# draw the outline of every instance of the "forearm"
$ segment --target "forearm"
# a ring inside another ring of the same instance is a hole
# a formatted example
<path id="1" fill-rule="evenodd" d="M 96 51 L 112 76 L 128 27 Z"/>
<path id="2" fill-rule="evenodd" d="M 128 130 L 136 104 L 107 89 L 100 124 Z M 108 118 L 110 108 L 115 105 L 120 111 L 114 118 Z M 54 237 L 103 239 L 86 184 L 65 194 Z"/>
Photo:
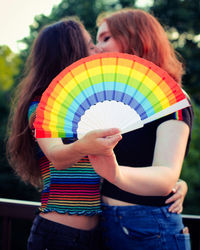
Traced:
<path id="1" fill-rule="evenodd" d="M 89 158 L 96 172 L 101 176 L 121 189 L 128 192 L 140 195 L 161 196 L 169 194 L 179 177 L 180 172 L 169 167 L 165 166 L 156 166 L 142 167 L 136 168 L 138 167 L 119 166 L 117 162 L 114 154 L 110 156 L 93 156 L 89 155 Z"/>
<path id="2" fill-rule="evenodd" d="M 140 195 L 161 196 L 162 196 L 166 195 L 170 193 L 178 178 L 169 167 L 159 166 L 154 166 L 139 168 L 129 167 L 123 166 L 119 166 L 119 170 L 115 177 L 115 178 L 108 180 L 110 181 L 121 189 L 128 192 Z"/>
<path id="3" fill-rule="evenodd" d="M 109 155 L 113 148 L 118 142 L 121 138 L 121 136 L 118 129 L 108 129 L 106 130 L 100 130 L 92 131 L 88 133 L 82 138 L 70 144 L 63 144 L 60 138 L 38 138 L 37 141 L 40 147 L 46 156 L 53 164 L 56 169 L 64 169 L 76 163 L 83 157 L 89 154 L 105 155 Z"/>
<path id="4" fill-rule="evenodd" d="M 70 144 L 64 145 L 53 145 L 50 147 L 49 148 L 47 154 L 49 159 L 53 164 L 55 168 L 59 170 L 67 168 L 73 165 L 79 161 L 80 159 L 84 157 L 84 153 L 81 153 L 79 149 L 78 144 L 75 142 Z"/>

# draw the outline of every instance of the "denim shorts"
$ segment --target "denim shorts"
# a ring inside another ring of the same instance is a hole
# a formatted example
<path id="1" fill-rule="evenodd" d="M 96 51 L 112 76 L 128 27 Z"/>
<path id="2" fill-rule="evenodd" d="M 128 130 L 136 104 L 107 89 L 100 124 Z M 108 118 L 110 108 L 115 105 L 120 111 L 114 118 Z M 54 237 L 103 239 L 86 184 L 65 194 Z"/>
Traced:
<path id="1" fill-rule="evenodd" d="M 30 235 L 28 239 L 27 250 L 67 250 L 100 250 L 100 238 L 99 227 L 92 230 L 86 231 L 88 230 L 81 230 L 74 228 L 58 223 L 48 220 L 38 215 L 34 219 L 31 229 Z"/>
<path id="2" fill-rule="evenodd" d="M 117 250 L 186 250 L 190 250 L 190 237 L 189 233 L 182 234 L 184 233 L 182 231 L 184 227 L 181 215 L 173 213 L 168 212 L 168 206 L 161 207 L 145 206 L 141 205 L 131 206 L 110 206 L 103 204 L 102 207 L 103 211 L 100 224 L 103 236 L 103 243 L 104 245 L 102 249 Z"/>

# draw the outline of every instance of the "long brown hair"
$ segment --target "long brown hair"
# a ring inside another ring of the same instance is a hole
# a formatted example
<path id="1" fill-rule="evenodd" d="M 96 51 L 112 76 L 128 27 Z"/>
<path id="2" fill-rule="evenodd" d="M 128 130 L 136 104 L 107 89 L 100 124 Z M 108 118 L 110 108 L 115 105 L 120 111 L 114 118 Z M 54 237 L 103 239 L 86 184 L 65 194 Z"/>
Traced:
<path id="1" fill-rule="evenodd" d="M 183 66 L 181 62 L 177 59 L 177 55 L 170 43 L 167 37 L 166 33 L 161 25 L 154 16 L 142 10 L 137 9 L 133 9 L 127 8 L 111 13 L 101 13 L 97 19 L 97 26 L 100 26 L 105 20 L 107 24 L 113 38 L 118 42 L 122 49 L 124 53 L 134 54 L 138 56 L 146 59 L 154 63 L 165 70 L 181 85 L 181 80 L 183 73 Z"/>
<path id="2" fill-rule="evenodd" d="M 80 22 L 73 20 L 64 20 L 45 27 L 40 31 L 38 36 L 34 42 L 31 52 L 26 64 L 26 69 L 24 78 L 17 87 L 10 113 L 8 125 L 8 131 L 9 135 L 7 143 L 7 157 L 9 162 L 16 172 L 22 179 L 23 181 L 28 182 L 36 186 L 40 186 L 40 172 L 34 149 L 34 141 L 31 134 L 31 130 L 28 123 L 28 109 L 32 100 L 37 96 L 41 96 L 54 77 L 67 66 L 84 57 L 88 56 L 88 51 L 85 39 L 84 38 L 83 31 L 84 27 Z"/>

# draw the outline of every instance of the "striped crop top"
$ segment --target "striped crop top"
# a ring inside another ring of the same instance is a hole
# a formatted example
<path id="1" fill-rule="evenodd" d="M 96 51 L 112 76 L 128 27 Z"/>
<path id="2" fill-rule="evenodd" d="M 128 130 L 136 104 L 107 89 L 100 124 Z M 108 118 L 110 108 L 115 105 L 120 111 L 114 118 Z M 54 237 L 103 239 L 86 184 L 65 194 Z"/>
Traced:
<path id="1" fill-rule="evenodd" d="M 88 215 L 88 216 L 100 213 L 101 212 L 100 205 L 100 177 L 96 173 L 92 167 L 87 156 L 82 159 L 78 162 L 72 166 L 66 169 L 60 170 L 56 170 L 52 164 L 47 158 L 41 150 L 39 146 L 36 141 L 36 153 L 38 160 L 42 178 L 43 184 L 43 189 L 41 195 L 41 203 L 40 212 L 48 212 L 55 211 L 59 213 L 63 213 L 83 215 Z M 41 98 L 35 98 L 30 105 L 28 113 L 29 124 L 32 125 L 36 114 L 36 109 L 39 102 Z M 33 131 L 34 134 L 34 127 L 32 127 Z"/>

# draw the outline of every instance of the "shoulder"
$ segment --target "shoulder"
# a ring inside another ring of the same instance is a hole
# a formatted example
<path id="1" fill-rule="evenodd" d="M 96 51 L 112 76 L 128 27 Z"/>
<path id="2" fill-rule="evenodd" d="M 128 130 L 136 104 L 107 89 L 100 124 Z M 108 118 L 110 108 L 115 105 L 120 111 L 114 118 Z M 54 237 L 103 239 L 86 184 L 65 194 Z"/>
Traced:
<path id="1" fill-rule="evenodd" d="M 174 113 L 176 114 L 174 114 L 175 118 L 174 119 L 176 120 L 185 122 L 191 129 L 192 126 L 194 117 L 194 113 L 192 107 L 192 105 L 188 107 L 180 110 Z"/>
<path id="2" fill-rule="evenodd" d="M 194 114 L 192 106 L 190 99 L 188 95 L 186 95 L 190 106 L 187 107 L 179 110 L 166 116 L 159 119 L 158 122 L 158 126 L 162 123 L 170 120 L 174 120 L 181 121 L 187 124 L 190 130 L 191 130 L 193 123 L 194 118 Z"/>

